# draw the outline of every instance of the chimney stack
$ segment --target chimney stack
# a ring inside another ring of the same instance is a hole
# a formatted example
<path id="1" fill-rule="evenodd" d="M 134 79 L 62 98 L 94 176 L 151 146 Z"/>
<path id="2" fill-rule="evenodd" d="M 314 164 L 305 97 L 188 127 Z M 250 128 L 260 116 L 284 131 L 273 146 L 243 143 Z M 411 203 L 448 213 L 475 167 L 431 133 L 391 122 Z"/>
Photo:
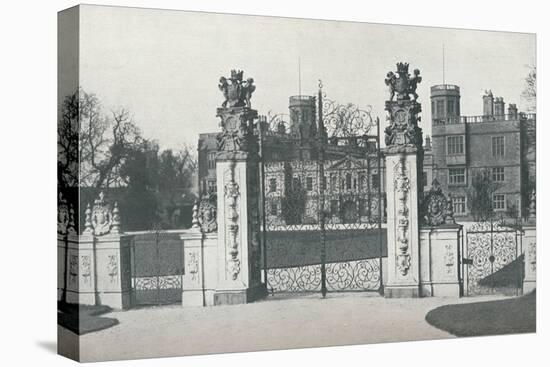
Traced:
<path id="1" fill-rule="evenodd" d="M 517 119 L 518 117 L 518 109 L 516 105 L 517 104 L 509 104 L 508 107 L 508 111 L 509 119 Z"/>
<path id="2" fill-rule="evenodd" d="M 497 116 L 504 116 L 505 112 L 505 105 L 504 101 L 502 97 L 496 97 L 494 101 L 494 115 Z"/>
<path id="3" fill-rule="evenodd" d="M 493 95 L 491 90 L 487 90 L 489 91 L 485 91 L 485 95 L 483 97 L 483 115 L 486 116 L 493 116 L 494 114 L 494 100 Z"/>

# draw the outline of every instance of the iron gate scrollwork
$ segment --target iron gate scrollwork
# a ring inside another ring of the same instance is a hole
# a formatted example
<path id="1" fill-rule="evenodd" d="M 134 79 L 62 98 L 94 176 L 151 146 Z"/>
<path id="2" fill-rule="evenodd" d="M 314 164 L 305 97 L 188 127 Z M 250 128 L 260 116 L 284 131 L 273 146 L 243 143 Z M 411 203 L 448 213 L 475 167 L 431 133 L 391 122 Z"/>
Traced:
<path id="1" fill-rule="evenodd" d="M 131 272 L 131 300 L 133 306 L 148 305 L 155 305 L 175 303 L 180 303 L 182 295 L 183 255 L 181 242 L 177 235 L 164 231 L 160 225 L 154 225 L 152 229 L 146 233 L 134 235 L 131 246 L 132 267 Z"/>
<path id="2" fill-rule="evenodd" d="M 261 164 L 262 220 L 263 225 L 262 238 L 264 245 L 264 276 L 270 292 L 322 292 L 324 296 L 327 291 L 379 291 L 382 283 L 381 257 L 386 256 L 386 232 L 382 228 L 384 205 L 382 198 L 379 134 L 379 122 L 371 120 L 369 112 L 350 104 L 340 105 L 324 98 L 320 90 L 319 97 L 303 96 L 291 97 L 291 114 L 262 117 L 259 122 L 259 133 Z M 308 121 L 312 126 L 303 127 Z"/>
<path id="3" fill-rule="evenodd" d="M 508 226 L 502 221 L 489 220 L 489 221 L 474 223 L 466 232 L 466 246 L 463 259 L 464 273 L 466 277 L 466 295 L 477 295 L 499 293 L 513 294 L 517 295 L 521 292 L 523 271 L 523 263 L 521 255 L 521 229 L 516 225 Z"/>

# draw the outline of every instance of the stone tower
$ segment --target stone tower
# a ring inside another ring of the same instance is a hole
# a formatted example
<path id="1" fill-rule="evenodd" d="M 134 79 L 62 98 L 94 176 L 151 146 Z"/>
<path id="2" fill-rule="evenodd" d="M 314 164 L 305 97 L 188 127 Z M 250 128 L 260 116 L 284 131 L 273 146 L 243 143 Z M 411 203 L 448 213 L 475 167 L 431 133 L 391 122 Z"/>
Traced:
<path id="1" fill-rule="evenodd" d="M 458 120 L 460 115 L 460 88 L 455 85 L 443 84 L 445 85 L 436 85 L 431 87 L 431 111 L 432 121 L 455 119 Z"/>
<path id="2" fill-rule="evenodd" d="M 314 96 L 298 95 L 300 96 L 291 96 L 289 99 L 290 127 L 291 134 L 298 136 L 303 140 L 307 141 L 316 136 L 317 129 L 316 124 L 316 100 Z"/>

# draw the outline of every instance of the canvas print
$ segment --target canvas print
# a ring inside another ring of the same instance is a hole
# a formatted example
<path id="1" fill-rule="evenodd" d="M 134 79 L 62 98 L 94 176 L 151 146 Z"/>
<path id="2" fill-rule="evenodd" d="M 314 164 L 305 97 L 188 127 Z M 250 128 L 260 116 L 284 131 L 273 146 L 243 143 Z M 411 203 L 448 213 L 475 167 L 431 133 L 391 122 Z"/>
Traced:
<path id="1" fill-rule="evenodd" d="M 536 332 L 536 38 L 533 34 L 132 8 L 80 5 L 58 13 L 58 194 L 57 237 L 58 269 L 58 353 L 81 362 L 404 341 Z"/>

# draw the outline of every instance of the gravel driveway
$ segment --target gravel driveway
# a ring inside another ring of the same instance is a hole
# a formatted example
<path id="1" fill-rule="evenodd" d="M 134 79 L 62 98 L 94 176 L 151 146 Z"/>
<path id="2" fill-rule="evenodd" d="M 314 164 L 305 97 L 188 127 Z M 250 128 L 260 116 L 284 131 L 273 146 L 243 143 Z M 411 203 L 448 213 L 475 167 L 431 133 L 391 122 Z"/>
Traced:
<path id="1" fill-rule="evenodd" d="M 272 295 L 266 300 L 244 305 L 200 308 L 183 308 L 179 306 L 169 306 L 113 312 L 105 316 L 119 319 L 119 325 L 81 337 L 80 352 L 81 361 L 94 361 L 234 352 L 373 343 L 450 338 L 454 336 L 429 325 L 424 319 L 428 311 L 442 305 L 496 299 L 496 297 L 482 297 L 455 299 L 433 298 L 407 299 L 386 299 L 372 293 L 330 294 L 323 301 L 318 294 L 288 298 Z M 62 329 L 62 334 L 71 333 Z"/>

